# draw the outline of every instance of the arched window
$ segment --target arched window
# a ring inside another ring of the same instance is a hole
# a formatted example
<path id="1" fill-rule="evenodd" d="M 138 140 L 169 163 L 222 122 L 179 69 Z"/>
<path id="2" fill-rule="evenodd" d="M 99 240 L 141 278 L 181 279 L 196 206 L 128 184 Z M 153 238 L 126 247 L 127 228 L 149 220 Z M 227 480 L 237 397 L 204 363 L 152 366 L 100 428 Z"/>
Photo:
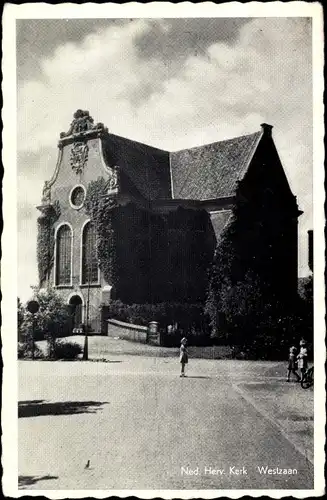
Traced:
<path id="1" fill-rule="evenodd" d="M 56 255 L 56 285 L 71 285 L 71 251 L 72 235 L 71 230 L 69 226 L 65 224 L 58 229 L 57 236 L 57 242 L 56 246 L 57 250 Z"/>
<path id="2" fill-rule="evenodd" d="M 82 237 L 82 284 L 94 283 L 98 283 L 98 262 L 96 252 L 96 234 L 94 225 L 89 221 L 84 227 Z"/>

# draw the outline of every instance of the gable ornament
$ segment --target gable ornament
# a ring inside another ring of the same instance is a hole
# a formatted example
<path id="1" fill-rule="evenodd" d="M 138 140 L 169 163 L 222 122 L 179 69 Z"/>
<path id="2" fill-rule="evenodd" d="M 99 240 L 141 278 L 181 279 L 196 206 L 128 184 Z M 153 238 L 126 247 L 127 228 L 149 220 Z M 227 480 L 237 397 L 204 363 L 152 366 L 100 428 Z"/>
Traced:
<path id="1" fill-rule="evenodd" d="M 75 172 L 77 174 L 81 174 L 83 171 L 88 159 L 88 151 L 89 149 L 87 144 L 83 142 L 75 142 L 72 147 L 71 152 L 70 160 L 70 164 L 72 168 Z"/>
<path id="2" fill-rule="evenodd" d="M 41 201 L 43 205 L 47 205 L 51 203 L 51 189 L 49 181 L 45 181 L 44 184 L 42 194 L 42 199 Z"/>
<path id="3" fill-rule="evenodd" d="M 73 116 L 73 120 L 69 128 L 68 132 L 60 132 L 60 138 L 63 139 L 71 136 L 75 137 L 84 135 L 91 131 L 98 132 L 100 134 L 107 130 L 103 123 L 94 124 L 94 119 L 90 116 L 89 111 L 85 110 L 78 109 Z"/>
<path id="4" fill-rule="evenodd" d="M 108 189 L 108 193 L 109 193 L 118 189 L 118 167 L 113 167 L 109 178 L 108 181 L 107 187 Z"/>

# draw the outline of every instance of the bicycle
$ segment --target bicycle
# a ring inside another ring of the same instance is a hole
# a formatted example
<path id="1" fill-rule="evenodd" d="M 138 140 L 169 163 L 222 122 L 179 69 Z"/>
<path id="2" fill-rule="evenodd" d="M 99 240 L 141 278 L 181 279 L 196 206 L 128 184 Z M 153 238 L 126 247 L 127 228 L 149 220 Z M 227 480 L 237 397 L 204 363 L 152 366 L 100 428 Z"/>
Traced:
<path id="1" fill-rule="evenodd" d="M 303 389 L 307 389 L 312 386 L 313 386 L 314 382 L 314 368 L 313 366 L 307 370 L 306 371 L 304 374 L 303 378 L 301 381 L 301 386 Z"/>

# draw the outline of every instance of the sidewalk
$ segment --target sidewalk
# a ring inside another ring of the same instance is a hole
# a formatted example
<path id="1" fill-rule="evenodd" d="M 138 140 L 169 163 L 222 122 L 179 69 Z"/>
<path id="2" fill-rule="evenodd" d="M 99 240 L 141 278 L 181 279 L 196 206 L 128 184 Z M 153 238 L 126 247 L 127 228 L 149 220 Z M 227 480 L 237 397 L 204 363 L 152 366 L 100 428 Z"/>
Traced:
<path id="1" fill-rule="evenodd" d="M 253 382 L 239 383 L 234 386 L 243 397 L 259 411 L 262 415 L 280 428 L 286 438 L 290 440 L 294 445 L 307 459 L 313 463 L 314 447 L 314 395 L 313 388 L 305 390 L 296 382 L 286 383 L 285 367 L 281 362 L 275 365 L 277 366 L 269 367 L 265 372 L 261 382 L 257 381 Z"/>

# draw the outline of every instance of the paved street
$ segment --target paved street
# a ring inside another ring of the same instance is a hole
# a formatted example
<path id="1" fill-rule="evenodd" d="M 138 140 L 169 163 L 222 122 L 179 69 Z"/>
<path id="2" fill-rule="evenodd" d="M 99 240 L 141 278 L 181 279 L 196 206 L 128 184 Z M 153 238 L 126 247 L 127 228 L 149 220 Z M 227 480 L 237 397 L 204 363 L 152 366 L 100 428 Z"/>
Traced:
<path id="1" fill-rule="evenodd" d="M 109 362 L 19 362 L 19 487 L 27 489 L 294 489 L 313 489 L 313 392 L 302 390 L 298 383 L 285 383 L 285 363 L 191 359 L 187 379 L 179 378 L 179 359 L 120 355 L 113 355 Z M 260 474 L 258 467 L 297 469 L 297 474 Z M 243 474 L 237 474 L 236 469 L 243 470 Z"/>

